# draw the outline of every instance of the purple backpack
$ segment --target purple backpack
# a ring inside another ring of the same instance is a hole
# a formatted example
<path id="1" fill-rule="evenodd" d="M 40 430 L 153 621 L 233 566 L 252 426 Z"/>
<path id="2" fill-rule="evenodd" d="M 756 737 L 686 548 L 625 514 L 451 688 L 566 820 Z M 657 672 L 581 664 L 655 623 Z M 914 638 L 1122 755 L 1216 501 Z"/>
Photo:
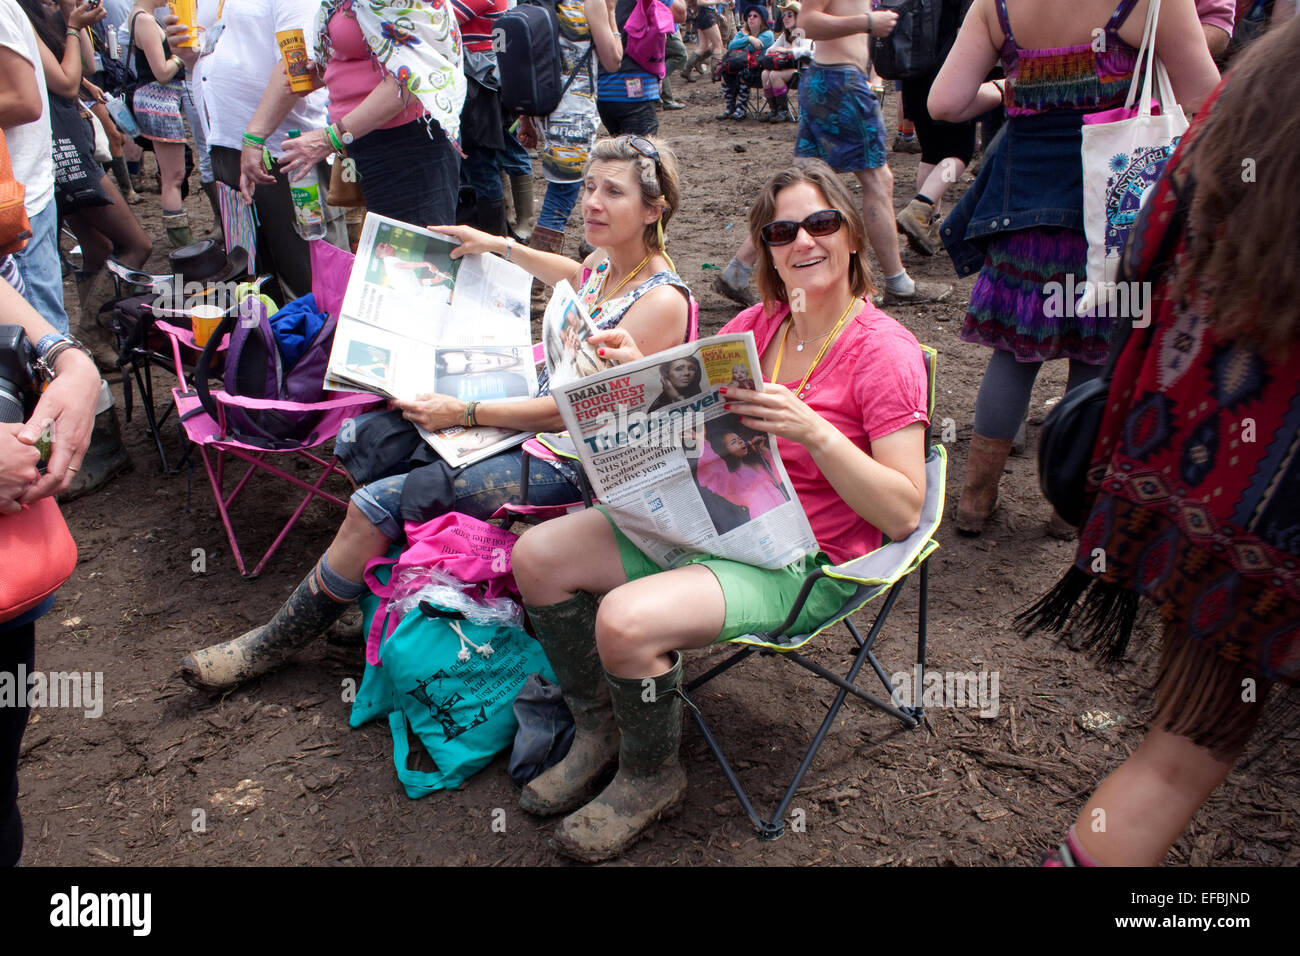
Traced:
<path id="1" fill-rule="evenodd" d="M 335 314 L 326 314 L 323 323 L 306 344 L 297 360 L 286 368 L 279 339 L 263 302 L 253 296 L 242 300 L 239 309 L 226 316 L 209 344 L 219 343 L 223 334 L 230 333 L 222 382 L 228 395 L 280 402 L 283 406 L 260 409 L 225 406 L 226 435 L 247 444 L 274 449 L 313 443 L 323 411 L 292 406 L 318 403 L 325 399 L 323 384 L 337 320 Z M 221 420 L 206 385 L 214 348 L 205 349 L 194 378 L 203 407 L 216 420 Z"/>
<path id="2" fill-rule="evenodd" d="M 636 0 L 636 4 L 623 26 L 625 55 L 632 59 L 645 70 L 661 79 L 666 75 L 665 52 L 667 34 L 674 32 L 675 26 L 670 8 L 658 0 Z"/>

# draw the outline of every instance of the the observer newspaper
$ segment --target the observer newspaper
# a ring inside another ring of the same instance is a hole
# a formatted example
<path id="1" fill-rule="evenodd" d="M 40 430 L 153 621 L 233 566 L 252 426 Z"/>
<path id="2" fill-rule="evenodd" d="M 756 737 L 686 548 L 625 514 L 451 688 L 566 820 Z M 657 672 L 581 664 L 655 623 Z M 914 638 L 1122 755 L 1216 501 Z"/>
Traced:
<path id="1" fill-rule="evenodd" d="M 763 387 L 753 335 L 749 332 L 710 337 L 631 363 L 593 374 L 553 390 L 591 485 L 621 531 L 662 568 L 672 568 L 691 556 L 704 553 L 769 568 L 783 567 L 817 549 L 816 541 L 769 433 L 746 427 L 736 415 L 725 410 L 720 387 Z"/>

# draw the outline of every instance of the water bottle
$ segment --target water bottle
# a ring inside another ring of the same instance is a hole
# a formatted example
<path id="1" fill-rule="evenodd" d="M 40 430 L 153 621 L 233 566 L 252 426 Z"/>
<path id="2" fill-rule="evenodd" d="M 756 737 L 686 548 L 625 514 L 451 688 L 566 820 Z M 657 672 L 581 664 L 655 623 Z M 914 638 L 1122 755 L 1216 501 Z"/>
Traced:
<path id="1" fill-rule="evenodd" d="M 126 136 L 133 139 L 139 136 L 141 132 L 136 120 L 124 101 L 118 97 L 109 94 L 106 98 L 106 106 L 112 120 Z"/>
<path id="2" fill-rule="evenodd" d="M 327 231 L 324 215 L 323 193 L 319 177 L 314 167 L 309 167 L 291 178 L 289 182 L 295 214 L 295 229 L 304 240 L 323 239 Z M 287 134 L 287 138 L 296 138 L 301 135 L 299 130 L 290 130 Z"/>

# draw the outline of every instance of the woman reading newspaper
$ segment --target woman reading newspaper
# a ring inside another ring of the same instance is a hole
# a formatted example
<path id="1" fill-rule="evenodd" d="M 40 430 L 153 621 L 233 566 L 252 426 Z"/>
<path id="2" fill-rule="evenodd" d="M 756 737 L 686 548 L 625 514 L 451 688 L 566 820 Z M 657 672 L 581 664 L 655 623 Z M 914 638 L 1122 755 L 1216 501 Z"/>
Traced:
<path id="1" fill-rule="evenodd" d="M 425 522 L 452 510 L 485 519 L 521 494 L 522 450 L 517 447 L 458 469 L 423 455 L 424 444 L 411 422 L 431 431 L 454 425 L 488 425 L 534 432 L 564 428 L 544 371 L 539 374 L 541 397 L 488 404 L 437 393 L 394 404 L 396 410 L 358 421 L 352 442 L 339 441 L 335 452 L 361 487 L 352 497 L 345 520 L 325 554 L 268 623 L 234 639 L 193 653 L 181 662 L 181 676 L 193 686 L 220 691 L 272 669 L 331 625 L 364 591 L 363 574 L 366 564 L 404 537 L 404 521 Z M 466 227 L 431 227 L 461 240 L 453 256 L 493 252 L 515 262 L 549 285 L 566 279 L 584 301 L 599 331 L 589 340 L 594 347 L 605 345 L 616 327 L 653 354 L 687 340 L 690 290 L 672 268 L 664 247 L 664 230 L 679 203 L 676 157 L 664 145 L 641 137 L 626 136 L 597 142 L 585 175 L 584 217 L 587 240 L 597 249 L 583 264 Z M 561 469 L 533 468 L 529 503 L 554 506 L 582 500 L 580 491 Z"/>
<path id="2" fill-rule="evenodd" d="M 740 313 L 723 332 L 754 332 L 765 382 L 762 392 L 728 385 L 725 402 L 744 426 L 775 434 L 780 455 L 822 550 L 810 558 L 775 571 L 704 555 L 662 572 L 598 509 L 562 517 L 525 532 L 514 551 L 514 571 L 537 636 L 546 650 L 578 726 L 568 757 L 524 787 L 520 806 L 541 816 L 573 811 L 557 829 L 557 844 L 569 856 L 592 862 L 621 854 L 652 822 L 681 806 L 687 780 L 678 760 L 682 713 L 682 650 L 777 626 L 785 619 L 805 576 L 815 567 L 849 559 L 880 547 L 883 533 L 900 540 L 918 527 L 925 489 L 926 374 L 918 344 L 908 331 L 865 299 L 873 290 L 866 258 L 866 232 L 858 205 L 828 165 L 806 158 L 773 176 L 750 209 L 749 228 L 760 255 L 757 274 L 763 302 Z M 838 609 L 852 585 L 826 578 L 814 588 L 798 627 L 810 626 Z M 607 354 L 622 362 L 641 357 L 633 332 L 621 328 L 608 338 Z M 595 783 L 616 763 L 619 772 L 599 796 L 590 799 Z"/>

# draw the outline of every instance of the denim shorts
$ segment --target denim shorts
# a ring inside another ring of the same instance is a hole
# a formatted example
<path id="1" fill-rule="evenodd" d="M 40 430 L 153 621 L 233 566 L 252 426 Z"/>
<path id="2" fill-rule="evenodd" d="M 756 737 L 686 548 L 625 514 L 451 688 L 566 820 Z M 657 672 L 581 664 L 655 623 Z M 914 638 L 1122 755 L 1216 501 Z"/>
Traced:
<path id="1" fill-rule="evenodd" d="M 348 148 L 348 155 L 355 160 L 367 211 L 421 226 L 455 223 L 459 183 L 459 156 L 439 125 L 433 121 L 416 120 L 390 129 L 379 129 L 358 138 Z"/>
<path id="2" fill-rule="evenodd" d="M 440 460 L 420 466 L 407 473 L 379 479 L 367 484 L 352 495 L 351 501 L 390 540 L 404 540 L 403 522 L 423 523 L 453 510 L 486 521 L 506 503 L 519 502 L 522 492 L 523 449 L 515 447 L 461 468 L 455 468 Z M 529 505 L 558 506 L 582 502 L 581 490 L 557 468 L 545 461 L 535 460 L 530 463 Z"/>

